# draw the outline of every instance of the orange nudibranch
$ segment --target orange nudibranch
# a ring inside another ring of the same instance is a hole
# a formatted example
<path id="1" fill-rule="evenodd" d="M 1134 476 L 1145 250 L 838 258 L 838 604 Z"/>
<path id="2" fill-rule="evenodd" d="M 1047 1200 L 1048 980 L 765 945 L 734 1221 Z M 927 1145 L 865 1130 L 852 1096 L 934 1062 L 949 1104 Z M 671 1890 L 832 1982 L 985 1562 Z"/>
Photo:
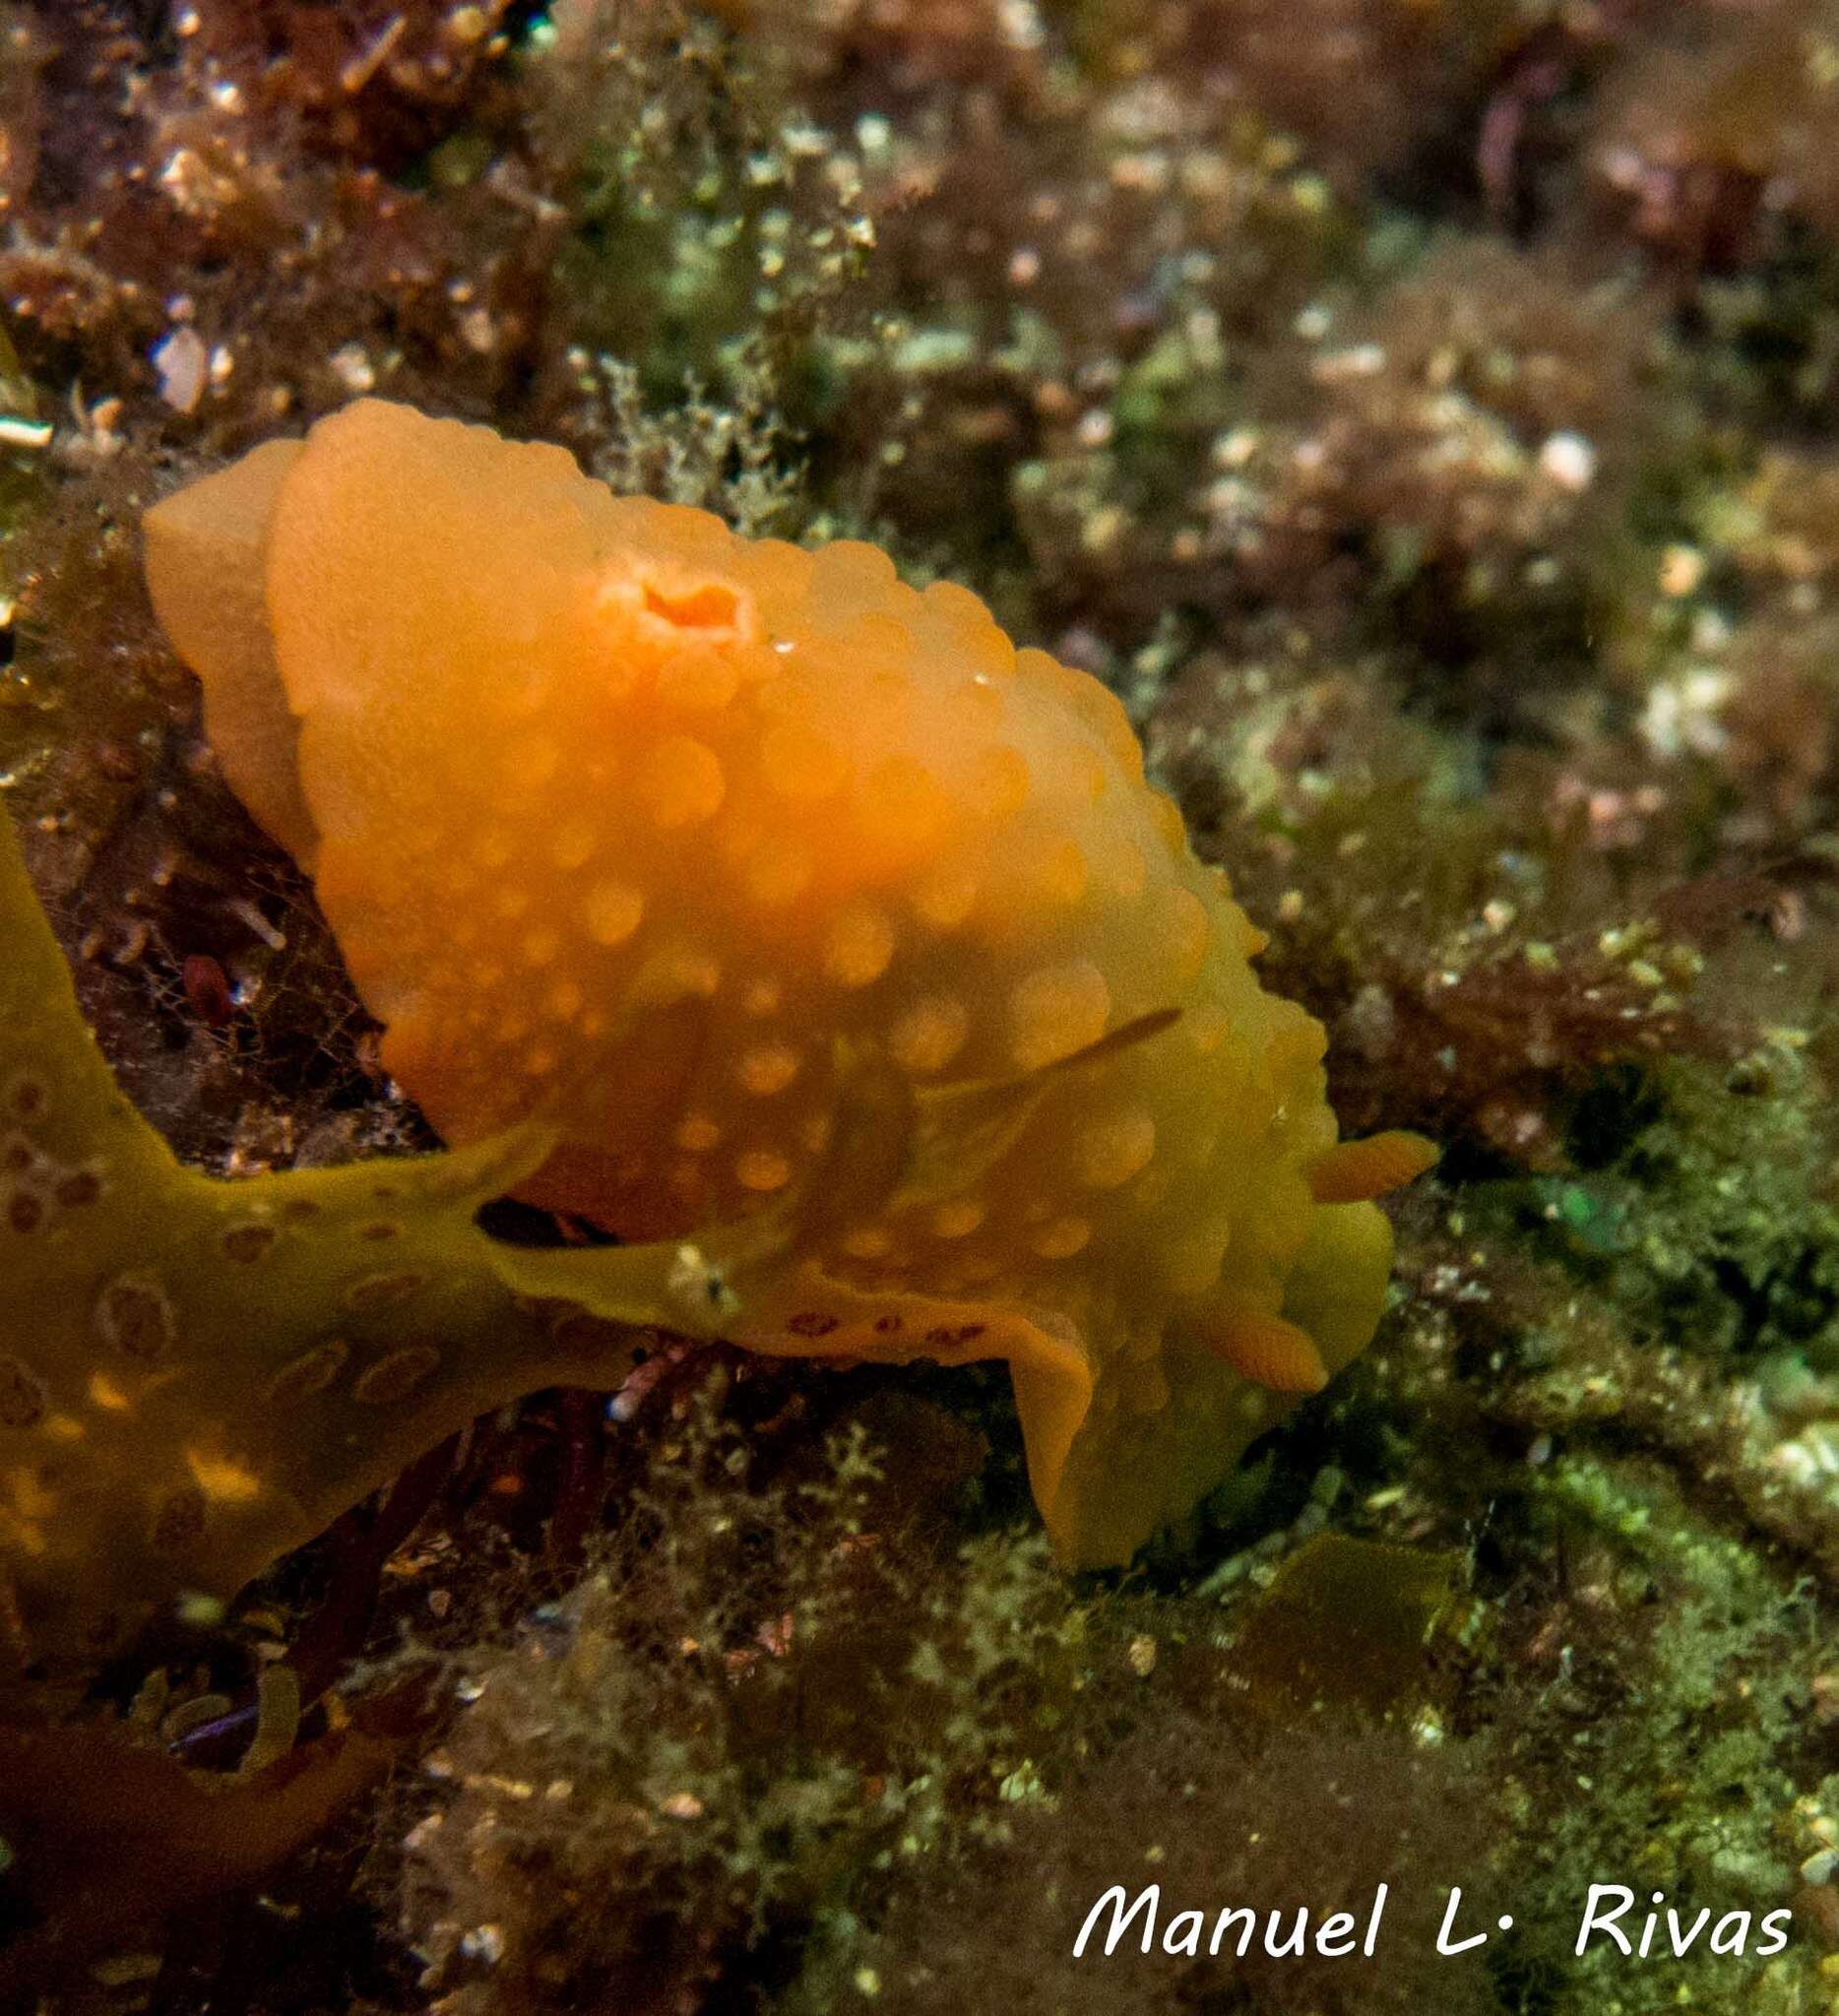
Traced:
<path id="1" fill-rule="evenodd" d="M 159 620 L 204 683 L 207 734 L 248 810 L 309 872 L 361 998 L 384 1026 L 383 1060 L 448 1140 L 465 1144 L 539 1111 L 559 1121 L 564 1143 L 521 1195 L 648 1241 L 782 1214 L 781 1258 L 731 1317 L 734 1341 L 764 1353 L 1010 1361 L 1037 1499 L 1066 1559 L 1115 1562 L 1222 1479 L 1250 1440 L 1367 1343 L 1386 1292 L 1391 1231 L 1371 1200 L 1433 1159 L 1415 1136 L 1338 1145 L 1315 1020 L 1260 986 L 1249 960 L 1263 941 L 1153 786 L 1120 704 L 1095 679 L 1009 640 L 978 597 L 945 582 L 915 591 L 874 546 L 744 540 L 708 513 L 611 493 L 561 451 L 367 399 L 165 499 L 146 517 L 147 571 Z M 840 1193 L 814 1178 L 870 1064 L 888 1095 L 881 1175 Z"/>

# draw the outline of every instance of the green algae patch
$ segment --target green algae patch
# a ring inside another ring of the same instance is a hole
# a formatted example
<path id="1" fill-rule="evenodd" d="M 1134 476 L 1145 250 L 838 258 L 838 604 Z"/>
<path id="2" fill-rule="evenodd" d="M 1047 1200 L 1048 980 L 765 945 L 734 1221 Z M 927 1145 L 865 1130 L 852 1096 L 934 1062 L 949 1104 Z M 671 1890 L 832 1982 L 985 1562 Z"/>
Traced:
<path id="1" fill-rule="evenodd" d="M 630 1322 L 697 1329 L 674 1246 L 522 1256 L 478 1229 L 474 1215 L 543 1161 L 553 1136 L 539 1123 L 462 1151 L 221 1180 L 185 1166 L 124 1098 L 84 1024 L 67 968 L 32 893 L 10 823 L 0 818 L 0 1670 L 99 1655 L 157 1605 L 192 1594 L 219 1601 L 476 1414 L 538 1387 L 572 1380 L 615 1384 L 629 1361 Z"/>
<path id="2" fill-rule="evenodd" d="M 1463 1587 L 1463 1555 L 1452 1549 L 1419 1549 L 1330 1532 L 1317 1535 L 1285 1560 L 1269 1588 L 1254 1602 L 1233 1647 L 1234 1683 L 1253 1711 L 1283 1722 L 1294 1716 L 1299 1702 L 1331 1705 L 1380 1719 L 1420 1708 L 1434 1690 L 1440 1647 L 1459 1638 L 1468 1604 Z"/>

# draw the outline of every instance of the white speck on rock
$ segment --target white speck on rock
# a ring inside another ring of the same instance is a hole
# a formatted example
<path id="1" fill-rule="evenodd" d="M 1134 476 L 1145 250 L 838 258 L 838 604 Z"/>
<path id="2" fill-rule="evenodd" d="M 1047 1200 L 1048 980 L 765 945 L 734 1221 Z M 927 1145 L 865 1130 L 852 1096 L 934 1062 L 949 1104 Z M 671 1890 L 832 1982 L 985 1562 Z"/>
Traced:
<path id="1" fill-rule="evenodd" d="M 1540 451 L 1538 461 L 1541 472 L 1557 486 L 1574 494 L 1587 490 L 1593 482 L 1597 466 L 1597 455 L 1591 441 L 1574 431 L 1559 431 L 1548 436 Z"/>
<path id="2" fill-rule="evenodd" d="M 188 415 L 197 409 L 207 381 L 210 357 L 204 343 L 193 327 L 178 327 L 160 341 L 151 352 L 151 360 L 159 378 L 161 399 L 177 411 Z"/>
<path id="3" fill-rule="evenodd" d="M 349 342 L 334 351 L 328 360 L 331 368 L 348 390 L 356 395 L 366 394 L 373 390 L 376 383 L 375 370 L 362 346 L 355 342 Z"/>

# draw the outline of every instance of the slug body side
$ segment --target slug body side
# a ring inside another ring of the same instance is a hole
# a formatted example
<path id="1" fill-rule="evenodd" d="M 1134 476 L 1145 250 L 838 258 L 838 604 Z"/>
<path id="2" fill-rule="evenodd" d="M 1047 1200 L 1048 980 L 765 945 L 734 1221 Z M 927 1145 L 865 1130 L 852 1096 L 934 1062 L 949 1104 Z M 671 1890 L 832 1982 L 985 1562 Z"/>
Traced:
<path id="1" fill-rule="evenodd" d="M 562 452 L 368 399 L 170 497 L 147 516 L 148 573 L 161 622 L 205 683 L 208 733 L 244 803 L 310 873 L 363 1001 L 385 1026 L 383 1060 L 449 1141 L 466 1144 L 541 1113 L 565 1138 L 520 1194 L 638 1240 L 682 1239 L 757 1218 L 778 1242 L 727 1333 L 761 1353 L 1010 1361 L 1037 1497 L 1067 1559 L 1115 1562 L 1223 1477 L 1250 1440 L 1364 1345 L 1382 1307 L 1392 1242 L 1372 1197 L 1428 1161 L 1410 1136 L 1337 1146 L 1315 1020 L 1260 987 L 1250 962 L 1262 941 L 1216 871 L 1197 862 L 1113 696 L 1040 651 L 1015 648 L 974 595 L 945 583 L 914 591 L 875 547 L 742 540 L 708 514 L 609 492 Z M 867 1097 L 875 1118 L 847 1188 L 821 1175 Z"/>

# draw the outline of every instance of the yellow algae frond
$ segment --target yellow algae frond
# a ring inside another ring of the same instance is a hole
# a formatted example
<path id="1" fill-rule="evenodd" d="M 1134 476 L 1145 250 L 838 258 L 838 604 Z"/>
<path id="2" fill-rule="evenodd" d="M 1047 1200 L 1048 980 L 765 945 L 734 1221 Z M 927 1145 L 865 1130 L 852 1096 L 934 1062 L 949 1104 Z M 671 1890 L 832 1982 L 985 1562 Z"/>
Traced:
<path id="1" fill-rule="evenodd" d="M 261 1496 L 265 1487 L 264 1480 L 258 1473 L 230 1458 L 205 1450 L 187 1449 L 185 1453 L 186 1466 L 208 1504 L 243 1504 L 252 1502 Z"/>
<path id="2" fill-rule="evenodd" d="M 0 816 L 0 1669 L 104 1651 L 153 1605 L 190 1591 L 224 1597 L 476 1414 L 549 1382 L 619 1377 L 622 1333 L 523 1293 L 498 1273 L 502 1249 L 474 1227 L 474 1213 L 541 1162 L 553 1137 L 539 1124 L 457 1153 L 221 1182 L 183 1166 L 124 1099 L 85 1029 L 66 967 L 32 895 L 10 824 Z M 584 1262 L 599 1304 L 620 1318 L 696 1331 L 696 1310 L 670 1287 L 673 1247 L 553 1257 Z M 385 1269 L 369 1236 L 382 1210 L 396 1228 Z"/>

